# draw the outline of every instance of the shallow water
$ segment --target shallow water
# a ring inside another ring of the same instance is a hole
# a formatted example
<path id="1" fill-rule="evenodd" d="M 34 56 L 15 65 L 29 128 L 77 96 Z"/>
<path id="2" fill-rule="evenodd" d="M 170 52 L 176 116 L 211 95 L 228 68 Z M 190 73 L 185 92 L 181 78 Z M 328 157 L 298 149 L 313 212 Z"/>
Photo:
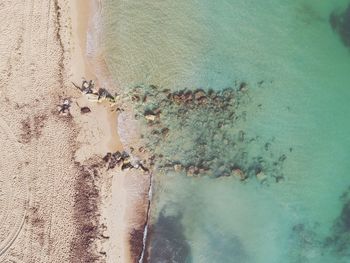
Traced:
<path id="1" fill-rule="evenodd" d="M 329 21 L 330 14 L 335 10 L 345 10 L 350 1 L 332 1 L 325 2 L 300 0 L 296 1 L 259 0 L 245 1 L 232 0 L 212 1 L 117 1 L 105 0 L 103 12 L 105 33 L 103 50 L 110 70 L 118 85 L 126 90 L 140 84 L 147 85 L 152 84 L 173 90 L 204 87 L 218 90 L 234 86 L 235 81 L 248 83 L 250 100 L 244 105 L 246 120 L 238 125 L 237 129 L 242 130 L 251 138 L 259 138 L 256 145 L 260 147 L 271 141 L 274 156 L 285 154 L 287 158 L 283 166 L 284 180 L 278 183 L 270 180 L 262 184 L 253 177 L 243 183 L 233 177 L 188 177 L 183 174 L 169 171 L 156 174 L 152 212 L 152 220 L 156 234 L 151 244 L 169 238 L 169 246 L 183 255 L 172 260 L 160 259 L 156 244 L 151 262 L 250 262 L 254 263 L 289 262 L 348 262 L 350 257 L 349 231 L 345 222 L 350 218 L 346 209 L 349 198 L 341 196 L 348 191 L 350 184 L 348 154 L 350 147 L 349 99 L 350 65 L 350 53 L 337 33 L 333 31 Z M 176 147 L 174 142 L 168 146 L 160 144 L 160 149 L 172 153 Z M 168 114 L 170 129 L 179 124 L 172 114 Z M 201 128 L 188 125 L 185 131 L 201 132 Z M 178 140 L 177 152 L 187 148 Z M 170 228 L 161 235 L 168 217 Z M 174 239 L 171 231 L 181 231 Z M 256 152 L 266 158 L 268 153 Z M 222 158 L 234 151 L 227 150 Z M 256 149 L 247 147 L 249 154 Z M 183 130 L 178 130 L 177 134 L 182 134 Z"/>

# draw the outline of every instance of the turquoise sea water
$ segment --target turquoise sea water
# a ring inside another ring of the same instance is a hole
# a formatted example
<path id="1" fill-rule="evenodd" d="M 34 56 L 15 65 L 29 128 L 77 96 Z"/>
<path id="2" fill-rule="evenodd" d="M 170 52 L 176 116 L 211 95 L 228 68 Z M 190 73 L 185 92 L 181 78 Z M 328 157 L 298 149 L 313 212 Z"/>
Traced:
<path id="1" fill-rule="evenodd" d="M 286 154 L 287 158 L 283 167 L 284 180 L 278 183 L 272 181 L 262 184 L 257 180 L 251 179 L 243 183 L 232 177 L 188 177 L 181 173 L 171 172 L 160 172 L 155 175 L 154 196 L 152 202 L 151 220 L 155 234 L 151 242 L 152 250 L 150 262 L 237 262 L 241 263 L 306 262 L 333 263 L 350 262 L 350 210 L 349 199 L 346 195 L 350 186 L 349 163 L 350 135 L 350 88 L 350 49 L 346 47 L 329 23 L 329 16 L 335 10 L 345 10 L 350 2 L 343 0 L 329 1 L 303 0 L 283 1 L 271 0 L 169 1 L 119 1 L 105 0 L 103 9 L 104 27 L 103 51 L 110 70 L 117 84 L 126 91 L 139 84 L 147 85 L 151 84 L 175 90 L 186 88 L 210 88 L 218 90 L 233 86 L 236 80 L 248 83 L 250 102 L 245 105 L 246 121 L 238 127 L 251 137 L 261 138 L 262 143 L 273 142 L 273 153 L 277 155 Z M 192 132 L 201 131 L 199 127 Z"/>

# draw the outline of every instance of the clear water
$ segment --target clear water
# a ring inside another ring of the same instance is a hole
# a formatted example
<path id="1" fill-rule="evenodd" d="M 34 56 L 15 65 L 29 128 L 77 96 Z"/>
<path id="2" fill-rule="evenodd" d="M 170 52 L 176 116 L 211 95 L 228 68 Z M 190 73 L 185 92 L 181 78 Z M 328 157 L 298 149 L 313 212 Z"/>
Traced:
<path id="1" fill-rule="evenodd" d="M 330 1 L 302 0 L 284 1 L 270 0 L 170 1 L 105 0 L 103 9 L 104 31 L 103 51 L 110 70 L 119 87 L 127 89 L 139 84 L 153 84 L 174 90 L 186 87 L 222 89 L 233 85 L 234 81 L 245 81 L 250 85 L 252 101 L 247 110 L 249 116 L 243 127 L 246 132 L 274 142 L 274 151 L 282 153 L 292 147 L 283 169 L 285 180 L 280 183 L 262 184 L 253 180 L 244 184 L 230 177 L 212 179 L 208 177 L 195 178 L 172 172 L 158 174 L 155 186 L 152 213 L 152 222 L 157 223 L 158 216 L 172 216 L 181 223 L 183 235 L 177 236 L 169 243 L 174 245 L 185 244 L 190 249 L 181 249 L 187 253 L 180 262 L 244 262 L 254 263 L 291 262 L 316 262 L 325 263 L 350 262 L 350 234 L 345 228 L 340 231 L 335 225 L 342 213 L 345 200 L 340 197 L 349 190 L 350 182 L 349 170 L 350 128 L 350 107 L 348 102 L 350 98 L 350 53 L 328 23 L 331 11 L 345 9 L 350 1 L 340 0 Z M 264 81 L 261 89 L 257 87 L 258 81 Z M 340 248 L 340 240 L 347 245 Z M 170 240 L 173 233 L 166 233 Z"/>

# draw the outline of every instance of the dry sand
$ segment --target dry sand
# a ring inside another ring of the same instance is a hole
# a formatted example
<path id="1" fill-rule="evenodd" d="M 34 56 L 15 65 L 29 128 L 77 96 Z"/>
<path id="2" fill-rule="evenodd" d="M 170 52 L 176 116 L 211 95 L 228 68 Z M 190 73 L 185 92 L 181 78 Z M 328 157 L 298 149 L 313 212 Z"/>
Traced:
<path id="1" fill-rule="evenodd" d="M 0 146 L 0 218 L 2 225 L 0 232 L 0 262 L 132 262 L 139 253 L 139 234 L 137 236 L 137 247 L 130 247 L 130 238 L 135 238 L 135 232 L 140 233 L 142 229 L 147 206 L 147 196 L 149 177 L 138 170 L 122 172 L 116 169 L 107 171 L 105 165 L 101 159 L 106 153 L 127 148 L 136 143 L 133 138 L 119 139 L 117 132 L 133 125 L 128 123 L 130 112 L 126 111 L 120 117 L 108 104 L 88 101 L 70 82 L 80 83 L 83 77 L 97 80 L 97 85 L 106 86 L 111 82 L 107 71 L 102 67 L 94 68 L 91 63 L 98 61 L 103 65 L 103 59 L 95 54 L 86 59 L 86 31 L 91 10 L 98 10 L 88 6 L 88 1 L 44 0 L 9 0 L 0 2 Z M 66 97 L 71 101 L 70 115 L 59 114 L 57 105 L 61 104 Z M 92 112 L 82 115 L 80 109 L 83 105 L 89 107 Z M 120 123 L 124 127 L 117 127 L 117 117 Z"/>

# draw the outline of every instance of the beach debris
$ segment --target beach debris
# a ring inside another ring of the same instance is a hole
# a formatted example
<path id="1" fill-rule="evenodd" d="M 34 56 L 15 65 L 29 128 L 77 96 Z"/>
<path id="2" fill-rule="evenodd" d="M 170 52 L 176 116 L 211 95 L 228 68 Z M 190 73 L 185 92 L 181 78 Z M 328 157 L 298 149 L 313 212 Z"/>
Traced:
<path id="1" fill-rule="evenodd" d="M 71 106 L 71 102 L 70 99 L 67 98 L 63 100 L 62 104 L 58 105 L 58 110 L 59 114 L 63 114 L 65 115 L 70 113 L 69 110 Z"/>
<path id="2" fill-rule="evenodd" d="M 80 109 L 82 114 L 90 113 L 91 111 L 89 107 L 83 107 Z"/>

